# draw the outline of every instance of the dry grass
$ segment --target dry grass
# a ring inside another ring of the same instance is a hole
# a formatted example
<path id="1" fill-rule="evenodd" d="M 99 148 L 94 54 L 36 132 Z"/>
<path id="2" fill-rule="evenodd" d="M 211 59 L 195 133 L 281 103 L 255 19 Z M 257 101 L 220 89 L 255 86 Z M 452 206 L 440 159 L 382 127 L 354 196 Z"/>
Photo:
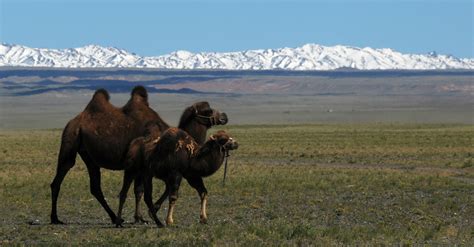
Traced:
<path id="1" fill-rule="evenodd" d="M 222 171 L 204 181 L 210 193 L 208 226 L 199 224 L 199 200 L 195 192 L 184 181 L 175 215 L 175 226 L 157 230 L 153 225 L 135 225 L 128 223 L 124 229 L 116 229 L 110 222 L 105 212 L 89 192 L 87 170 L 80 159 L 64 181 L 59 202 L 59 217 L 70 224 L 63 226 L 49 226 L 50 196 L 49 184 L 53 178 L 60 137 L 60 130 L 0 132 L 0 218 L 2 222 L 0 229 L 0 244 L 79 244 L 210 245 L 313 245 L 361 243 L 384 244 L 436 243 L 474 245 L 474 186 L 473 147 L 474 127 L 461 125 L 375 125 L 339 125 L 233 126 L 227 127 L 241 145 L 231 156 L 227 186 L 221 187 Z M 122 172 L 103 171 L 103 191 L 112 207 L 116 210 Z M 130 198 L 125 207 L 125 219 L 132 222 L 133 204 Z M 160 182 L 155 181 L 155 191 L 164 189 Z M 164 219 L 164 209 L 159 218 Z"/>

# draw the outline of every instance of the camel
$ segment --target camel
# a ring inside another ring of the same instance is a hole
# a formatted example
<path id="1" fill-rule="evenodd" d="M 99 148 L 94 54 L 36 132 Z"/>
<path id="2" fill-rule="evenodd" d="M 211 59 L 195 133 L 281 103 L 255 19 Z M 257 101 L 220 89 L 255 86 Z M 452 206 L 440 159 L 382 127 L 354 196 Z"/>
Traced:
<path id="1" fill-rule="evenodd" d="M 123 227 L 122 212 L 127 196 L 127 194 L 132 182 L 143 181 L 143 177 L 140 172 L 144 169 L 146 162 L 149 158 L 150 155 L 155 148 L 162 132 L 157 124 L 151 122 L 146 125 L 146 133 L 143 137 L 139 137 L 133 140 L 130 145 L 126 160 L 126 165 L 123 180 L 123 185 L 119 195 L 119 208 L 117 213 L 116 224 L 117 227 Z M 193 139 L 197 140 L 197 145 L 201 145 L 204 144 L 207 132 L 208 129 L 215 125 L 223 125 L 227 123 L 227 115 L 211 108 L 207 102 L 198 102 L 185 109 L 180 119 L 179 126 L 178 128 L 190 134 Z M 136 207 L 135 215 L 140 213 Z"/>
<path id="2" fill-rule="evenodd" d="M 178 192 L 182 178 L 185 178 L 192 187 L 196 189 L 201 200 L 200 223 L 207 223 L 207 215 L 206 211 L 207 199 L 207 190 L 202 179 L 213 174 L 221 167 L 225 157 L 230 150 L 234 150 L 238 148 L 238 143 L 231 138 L 225 131 L 219 131 L 213 135 L 200 147 L 191 135 L 178 128 L 170 128 L 163 133 L 160 138 L 151 154 L 143 171 L 145 183 L 145 193 L 144 198 L 149 210 L 150 215 L 158 227 L 164 227 L 156 215 L 167 196 L 169 201 L 169 207 L 166 221 L 167 225 L 173 224 L 173 213 L 178 196 Z M 154 205 L 152 201 L 152 178 L 155 177 L 165 182 L 166 187 L 164 192 Z"/>
<path id="3" fill-rule="evenodd" d="M 91 100 L 84 110 L 74 118 L 68 122 L 63 131 L 58 159 L 56 174 L 51 184 L 52 199 L 51 224 L 64 224 L 57 216 L 57 201 L 62 181 L 70 169 L 74 166 L 77 153 L 81 156 L 88 170 L 90 181 L 90 191 L 99 202 L 108 214 L 113 223 L 117 223 L 117 217 L 107 204 L 101 189 L 101 179 L 100 168 L 115 170 L 124 170 L 130 162 L 126 160 L 130 145 L 134 139 L 143 136 L 150 130 L 148 126 L 155 126 L 157 133 L 162 132 L 170 127 L 148 104 L 148 95 L 146 89 L 140 85 L 132 90 L 130 100 L 121 108 L 115 107 L 109 101 L 110 97 L 106 89 L 100 89 L 95 92 Z M 201 102 L 189 107 L 193 113 L 189 117 L 195 119 L 187 122 L 197 122 L 201 124 L 191 124 L 185 127 L 193 127 L 204 131 L 216 124 L 227 124 L 227 115 L 212 109 L 207 102 Z M 135 179 L 135 197 L 136 201 L 135 222 L 144 222 L 139 209 L 139 203 L 143 194 L 143 182 Z M 188 129 L 192 133 L 200 133 L 193 129 Z"/>

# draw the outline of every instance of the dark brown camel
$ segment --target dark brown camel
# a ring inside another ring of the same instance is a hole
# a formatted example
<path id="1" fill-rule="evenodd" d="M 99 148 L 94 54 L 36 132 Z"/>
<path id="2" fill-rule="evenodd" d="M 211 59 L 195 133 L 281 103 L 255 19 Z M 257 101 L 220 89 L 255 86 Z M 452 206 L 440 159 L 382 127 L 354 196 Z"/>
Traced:
<path id="1" fill-rule="evenodd" d="M 142 137 L 135 138 L 131 143 L 126 158 L 126 164 L 123 181 L 123 185 L 119 197 L 119 207 L 116 220 L 116 226 L 121 228 L 123 221 L 121 218 L 123 207 L 127 197 L 127 194 L 133 180 L 143 181 L 143 177 L 140 172 L 144 169 L 146 161 L 156 146 L 162 131 L 157 125 L 152 122 L 149 122 L 146 127 L 146 134 Z M 198 102 L 185 109 L 180 119 L 179 128 L 188 133 L 196 140 L 198 145 L 202 145 L 205 141 L 208 129 L 215 125 L 223 125 L 227 123 L 227 115 L 211 108 L 207 102 Z"/>
<path id="2" fill-rule="evenodd" d="M 132 140 L 145 134 L 148 126 L 152 123 L 161 131 L 168 129 L 169 125 L 161 119 L 159 115 L 148 106 L 148 97 L 145 87 L 137 86 L 132 91 L 130 100 L 121 108 L 114 107 L 109 101 L 109 95 L 106 90 L 100 89 L 95 92 L 92 99 L 83 111 L 68 123 L 63 131 L 56 175 L 51 185 L 52 199 L 51 224 L 64 224 L 57 217 L 57 201 L 62 181 L 69 170 L 74 166 L 77 153 L 81 156 L 88 170 L 90 181 L 90 190 L 109 215 L 113 223 L 116 223 L 117 218 L 115 214 L 110 208 L 104 198 L 100 185 L 100 168 L 115 170 L 125 170 L 127 163 L 127 154 Z M 214 123 L 221 124 L 228 121 L 225 113 L 221 114 L 216 111 L 210 111 L 218 116 L 205 115 L 199 111 L 198 106 L 192 106 L 207 122 L 203 129 L 206 129 Z M 135 187 L 136 206 L 135 221 L 142 221 L 139 209 L 139 202 L 143 193 L 143 185 L 140 180 L 135 180 Z M 206 102 L 204 109 L 208 111 L 209 106 Z"/>
<path id="3" fill-rule="evenodd" d="M 219 131 L 213 135 L 200 147 L 189 134 L 182 130 L 177 128 L 170 128 L 162 134 L 155 148 L 150 155 L 149 159 L 144 170 L 145 190 L 145 202 L 147 205 L 151 216 L 159 228 L 163 226 L 156 215 L 166 197 L 169 197 L 169 207 L 166 221 L 167 225 L 173 224 L 173 213 L 181 180 L 184 177 L 192 187 L 196 189 L 201 200 L 200 223 L 207 223 L 206 204 L 207 206 L 207 191 L 203 182 L 203 178 L 214 174 L 221 166 L 229 150 L 233 150 L 238 148 L 238 144 L 224 131 Z M 164 181 L 166 185 L 165 191 L 154 205 L 152 201 L 152 178 L 155 177 Z"/>

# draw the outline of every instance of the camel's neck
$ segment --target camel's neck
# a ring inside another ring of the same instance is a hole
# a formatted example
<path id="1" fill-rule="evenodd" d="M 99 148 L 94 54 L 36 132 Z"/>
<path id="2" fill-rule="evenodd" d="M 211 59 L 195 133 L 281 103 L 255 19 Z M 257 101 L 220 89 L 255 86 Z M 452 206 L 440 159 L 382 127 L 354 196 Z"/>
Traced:
<path id="1" fill-rule="evenodd" d="M 199 148 L 198 153 L 193 159 L 191 163 L 192 170 L 196 173 L 203 177 L 209 176 L 216 172 L 221 166 L 224 160 L 225 153 L 221 151 L 221 147 L 214 141 L 209 141 Z"/>
<path id="2" fill-rule="evenodd" d="M 185 131 L 192 136 L 199 146 L 203 145 L 204 144 L 206 140 L 207 130 L 208 129 L 207 126 L 201 124 L 194 120 L 192 120 L 181 129 Z"/>

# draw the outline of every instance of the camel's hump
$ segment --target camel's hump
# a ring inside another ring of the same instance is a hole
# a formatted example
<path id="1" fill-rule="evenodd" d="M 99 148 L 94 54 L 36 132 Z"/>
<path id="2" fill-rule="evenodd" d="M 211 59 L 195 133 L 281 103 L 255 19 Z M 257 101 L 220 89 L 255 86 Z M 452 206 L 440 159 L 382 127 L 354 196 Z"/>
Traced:
<path id="1" fill-rule="evenodd" d="M 147 99 L 148 96 L 147 91 L 144 86 L 138 85 L 140 86 L 135 86 L 132 91 L 131 94 L 132 98 L 134 95 L 138 95 L 146 99 Z"/>
<path id="2" fill-rule="evenodd" d="M 96 90 L 92 98 L 94 99 L 98 97 L 106 97 L 104 98 L 108 101 L 110 100 L 110 96 L 108 92 L 105 89 L 101 88 L 101 89 Z"/>
<path id="3" fill-rule="evenodd" d="M 97 90 L 96 90 L 91 100 L 87 106 L 86 105 L 86 110 L 90 112 L 98 112 L 105 111 L 106 108 L 110 105 L 109 101 L 110 97 L 108 92 L 104 89 L 99 89 Z"/>

